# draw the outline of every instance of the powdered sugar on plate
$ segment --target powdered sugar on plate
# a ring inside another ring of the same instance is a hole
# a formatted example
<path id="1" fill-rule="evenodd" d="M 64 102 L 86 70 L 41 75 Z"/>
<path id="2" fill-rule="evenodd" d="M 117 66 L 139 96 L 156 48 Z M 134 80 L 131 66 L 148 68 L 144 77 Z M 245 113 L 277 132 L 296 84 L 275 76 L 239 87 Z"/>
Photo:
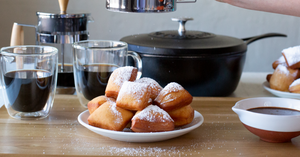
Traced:
<path id="1" fill-rule="evenodd" d="M 144 120 L 150 122 L 162 122 L 173 121 L 173 120 L 167 112 L 155 105 L 150 105 L 143 110 L 137 114 L 132 118 L 133 120 L 137 118 L 141 120 Z"/>

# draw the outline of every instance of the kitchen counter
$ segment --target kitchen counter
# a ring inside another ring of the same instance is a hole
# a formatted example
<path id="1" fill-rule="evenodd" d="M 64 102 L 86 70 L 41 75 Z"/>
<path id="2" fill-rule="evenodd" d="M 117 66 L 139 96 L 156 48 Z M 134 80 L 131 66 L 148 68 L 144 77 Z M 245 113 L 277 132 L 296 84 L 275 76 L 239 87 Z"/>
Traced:
<path id="1" fill-rule="evenodd" d="M 56 95 L 54 106 L 48 118 L 41 120 L 18 120 L 10 118 L 4 106 L 0 110 L 0 156 L 18 157 L 19 156 L 32 157 L 44 155 L 45 156 L 138 156 L 231 156 L 299 156 L 300 152 L 300 136 L 295 138 L 290 142 L 284 143 L 269 143 L 261 141 L 258 137 L 249 132 L 242 124 L 235 113 L 230 109 L 236 102 L 246 97 L 267 96 L 273 96 L 263 89 L 262 83 L 266 74 L 257 74 L 255 78 L 253 74 L 248 74 L 244 73 L 238 88 L 230 97 L 193 97 L 192 107 L 204 116 L 204 123 L 199 127 L 191 132 L 179 137 L 165 141 L 149 143 L 132 143 L 117 141 L 97 134 L 80 125 L 77 120 L 78 115 L 87 109 L 81 106 L 76 96 L 72 95 Z"/>
<path id="2" fill-rule="evenodd" d="M 247 72 L 242 74 L 240 81 L 237 88 L 236 89 L 229 97 L 273 97 L 275 96 L 264 89 L 262 84 L 266 81 L 266 76 L 270 73 L 265 72 L 261 73 Z"/>

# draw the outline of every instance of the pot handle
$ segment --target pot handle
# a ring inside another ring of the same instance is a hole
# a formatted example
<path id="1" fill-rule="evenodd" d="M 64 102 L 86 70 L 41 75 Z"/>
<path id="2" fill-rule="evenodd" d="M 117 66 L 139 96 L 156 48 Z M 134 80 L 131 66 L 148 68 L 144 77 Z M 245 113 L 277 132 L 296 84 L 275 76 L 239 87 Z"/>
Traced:
<path id="1" fill-rule="evenodd" d="M 277 37 L 275 36 L 282 37 L 287 37 L 287 35 L 278 33 L 268 33 L 264 34 L 256 36 L 246 38 L 242 38 L 242 40 L 244 40 L 247 45 L 248 45 L 253 42 L 260 39 L 271 37 Z"/>
<path id="2" fill-rule="evenodd" d="M 137 77 L 136 79 L 140 79 L 142 75 L 142 60 L 138 53 L 137 53 L 133 51 L 128 51 L 128 56 L 131 56 L 133 58 L 136 69 L 137 67 L 138 72 Z"/>
<path id="3" fill-rule="evenodd" d="M 196 0 L 192 1 L 178 0 L 175 2 L 178 3 L 196 3 Z"/>

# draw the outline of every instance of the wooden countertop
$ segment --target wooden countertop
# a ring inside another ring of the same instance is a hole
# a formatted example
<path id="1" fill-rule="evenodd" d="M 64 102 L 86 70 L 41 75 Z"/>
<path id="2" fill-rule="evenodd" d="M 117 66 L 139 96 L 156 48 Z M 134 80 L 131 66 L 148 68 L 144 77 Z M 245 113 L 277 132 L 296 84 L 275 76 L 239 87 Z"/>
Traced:
<path id="1" fill-rule="evenodd" d="M 221 97 L 217 98 L 205 97 L 195 97 L 191 106 L 204 116 L 204 122 L 201 126 L 187 134 L 176 138 L 164 141 L 151 143 L 130 143 L 117 141 L 94 133 L 79 124 L 77 120 L 77 116 L 86 109 L 81 106 L 76 96 L 72 95 L 57 95 L 55 99 L 54 106 L 48 118 L 41 120 L 33 120 L 29 121 L 12 119 L 7 113 L 5 107 L 0 108 L 0 157 L 10 156 L 8 157 L 46 156 L 135 156 L 231 156 L 299 156 L 300 152 L 300 136 L 295 138 L 290 142 L 284 143 L 269 143 L 261 141 L 258 137 L 249 132 L 242 124 L 239 120 L 237 115 L 233 112 L 231 108 L 236 102 L 243 98 L 229 97 Z"/>

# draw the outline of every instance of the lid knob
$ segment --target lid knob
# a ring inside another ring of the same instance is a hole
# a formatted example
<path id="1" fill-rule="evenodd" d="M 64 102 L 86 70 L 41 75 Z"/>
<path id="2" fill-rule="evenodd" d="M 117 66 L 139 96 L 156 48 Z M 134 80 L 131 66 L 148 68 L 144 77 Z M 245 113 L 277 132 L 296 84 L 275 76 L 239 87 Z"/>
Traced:
<path id="1" fill-rule="evenodd" d="M 181 36 L 185 36 L 186 31 L 185 27 L 185 23 L 190 20 L 193 20 L 193 18 L 172 18 L 172 21 L 176 21 L 179 22 L 178 34 Z"/>
<path id="2" fill-rule="evenodd" d="M 60 13 L 62 14 L 66 14 L 67 7 L 69 0 L 58 0 L 60 8 Z"/>

